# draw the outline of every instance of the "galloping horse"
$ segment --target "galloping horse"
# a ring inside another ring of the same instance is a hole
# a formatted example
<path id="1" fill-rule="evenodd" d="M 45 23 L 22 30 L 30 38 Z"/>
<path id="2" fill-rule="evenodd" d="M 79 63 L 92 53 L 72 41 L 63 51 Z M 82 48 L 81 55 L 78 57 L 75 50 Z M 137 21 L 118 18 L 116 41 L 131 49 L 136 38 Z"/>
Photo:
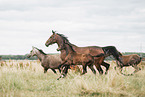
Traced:
<path id="1" fill-rule="evenodd" d="M 68 55 L 66 56 L 64 61 L 61 61 L 63 62 L 59 65 L 62 67 L 66 66 L 66 65 L 70 66 L 71 65 L 82 65 L 83 66 L 83 70 L 81 74 L 82 75 L 86 73 L 87 73 L 87 68 L 85 67 L 89 66 L 89 67 L 95 75 L 96 73 L 96 72 L 94 68 L 93 69 L 94 57 L 98 57 L 103 56 L 105 55 L 101 53 L 101 54 L 94 56 L 89 55 L 91 54 L 86 54 L 78 53 L 75 51 L 73 49 L 70 43 L 66 43 L 62 46 L 64 47 L 59 48 L 60 51 L 64 49 L 64 51 L 65 49 L 67 53 L 68 51 Z M 62 74 L 58 79 L 62 77 L 66 77 L 64 76 L 66 75 L 63 71 Z"/>
<path id="2" fill-rule="evenodd" d="M 38 58 L 41 62 L 41 64 L 44 69 L 44 73 L 46 73 L 49 68 L 55 73 L 56 73 L 55 69 L 56 69 L 60 70 L 58 71 L 61 72 L 59 65 L 61 64 L 61 60 L 60 55 L 54 55 L 46 54 L 41 50 L 35 47 L 32 47 L 32 51 L 31 49 L 30 54 L 29 53 L 27 57 L 29 58 L 33 56 L 37 56 Z"/>
<path id="3" fill-rule="evenodd" d="M 142 58 L 140 56 L 136 54 L 126 55 L 122 55 L 120 52 L 120 56 L 122 59 L 123 65 L 121 65 L 117 60 L 117 67 L 119 67 L 121 75 L 122 74 L 128 76 L 133 75 L 133 73 L 135 73 L 139 71 L 140 70 L 142 70 L 138 67 L 137 66 L 141 61 Z M 132 66 L 135 70 L 132 74 L 128 74 L 128 75 L 122 73 L 123 66 L 124 67 L 129 67 L 127 66 Z M 116 70 L 116 67 L 115 68 Z"/>
<path id="4" fill-rule="evenodd" d="M 109 68 L 110 64 L 104 62 L 105 57 L 112 55 L 113 55 L 113 57 L 121 63 L 122 63 L 121 59 L 119 55 L 119 53 L 115 47 L 113 46 L 100 47 L 96 46 L 79 47 L 75 46 L 77 45 L 72 44 L 71 45 L 75 52 L 76 51 L 78 53 L 90 54 L 92 56 L 98 55 L 102 53 L 106 56 L 99 57 L 95 57 L 94 60 L 95 60 L 94 63 L 96 67 L 100 74 L 103 74 L 103 71 L 100 65 L 104 66 L 106 67 L 106 71 L 105 73 L 106 75 Z M 64 43 L 64 41 L 68 41 L 69 43 L 69 40 L 62 34 L 55 33 L 52 29 L 52 33 L 53 33 L 50 37 L 46 42 L 45 44 L 48 48 L 48 46 L 53 44 L 56 43 L 57 43 L 58 47 L 59 48 L 63 47 Z M 62 62 L 68 54 L 69 53 L 64 50 L 61 50 L 61 56 Z M 67 68 L 66 71 L 67 73 Z"/>

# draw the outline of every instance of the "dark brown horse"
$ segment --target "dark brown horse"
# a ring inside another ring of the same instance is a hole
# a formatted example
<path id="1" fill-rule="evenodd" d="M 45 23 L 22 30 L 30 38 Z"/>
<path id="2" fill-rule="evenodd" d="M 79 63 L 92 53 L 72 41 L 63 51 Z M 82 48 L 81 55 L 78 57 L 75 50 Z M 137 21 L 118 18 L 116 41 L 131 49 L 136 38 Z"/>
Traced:
<path id="1" fill-rule="evenodd" d="M 120 71 L 120 73 L 127 76 L 132 75 L 140 70 L 142 70 L 138 67 L 137 66 L 141 61 L 142 58 L 138 55 L 136 54 L 126 55 L 122 55 L 120 52 L 120 56 L 122 59 L 123 64 L 124 65 L 120 64 L 121 63 L 117 61 L 117 67 L 119 67 Z M 131 74 L 127 74 L 127 75 L 122 73 L 123 66 L 124 67 L 129 67 L 127 66 L 131 66 L 136 70 Z M 115 68 L 116 70 L 116 67 Z"/>
<path id="2" fill-rule="evenodd" d="M 119 53 L 115 47 L 113 46 L 100 47 L 96 46 L 81 47 L 77 47 L 76 45 L 71 44 L 73 49 L 78 53 L 80 53 L 89 54 L 93 56 L 103 53 L 106 55 L 98 58 L 99 57 L 95 57 L 94 60 L 95 60 L 94 63 L 95 65 L 100 74 L 103 74 L 103 71 L 100 65 L 105 66 L 106 68 L 106 73 L 105 71 L 106 75 L 109 68 L 110 64 L 104 62 L 105 57 L 112 55 L 113 55 L 115 59 L 119 61 L 121 64 L 122 62 L 119 56 Z M 60 48 L 64 45 L 64 41 L 68 41 L 69 42 L 67 38 L 62 34 L 54 33 L 56 32 L 52 31 L 53 34 L 50 37 L 46 42 L 45 44 L 48 48 L 48 46 L 53 44 L 56 43 L 58 44 L 58 48 Z M 63 61 L 68 54 L 69 53 L 64 50 L 61 50 L 61 58 Z"/>
<path id="3" fill-rule="evenodd" d="M 69 65 L 67 66 L 74 65 L 82 65 L 83 66 L 83 70 L 81 74 L 82 75 L 86 73 L 87 73 L 87 68 L 85 67 L 89 66 L 89 67 L 95 75 L 96 73 L 96 72 L 94 68 L 93 69 L 94 57 L 98 57 L 103 56 L 105 55 L 101 53 L 101 54 L 94 56 L 89 55 L 91 54 L 86 54 L 78 53 L 75 51 L 73 49 L 70 43 L 66 42 L 68 43 L 66 43 L 60 48 L 58 49 L 61 50 L 67 50 L 65 51 L 69 53 L 67 55 L 60 65 L 60 66 L 64 67 L 63 66 Z M 65 76 L 65 74 L 63 71 L 62 74 L 58 79 Z"/>

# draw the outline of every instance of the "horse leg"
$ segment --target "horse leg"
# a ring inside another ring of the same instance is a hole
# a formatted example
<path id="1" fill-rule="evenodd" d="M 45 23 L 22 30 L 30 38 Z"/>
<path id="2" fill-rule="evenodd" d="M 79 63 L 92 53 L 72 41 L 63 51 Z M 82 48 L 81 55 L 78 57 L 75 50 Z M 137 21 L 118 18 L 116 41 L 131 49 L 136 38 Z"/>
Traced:
<path id="1" fill-rule="evenodd" d="M 140 70 L 142 69 L 136 66 L 138 65 L 133 65 L 132 67 L 136 70 L 132 73 L 135 73 L 139 71 Z"/>
<path id="2" fill-rule="evenodd" d="M 86 73 L 87 73 L 87 67 L 86 69 L 87 65 L 86 64 L 82 64 L 83 68 L 83 70 L 81 74 L 82 75 Z"/>
<path id="3" fill-rule="evenodd" d="M 61 78 L 67 77 L 66 76 L 68 72 L 69 66 L 71 65 L 64 64 L 66 65 L 62 65 L 61 68 L 61 74 L 59 78 L 56 79 L 59 80 Z M 64 69 L 63 70 L 63 68 L 64 68 Z"/>
<path id="4" fill-rule="evenodd" d="M 96 59 L 94 63 L 95 65 L 95 66 L 97 69 L 100 75 L 104 74 L 103 73 L 103 71 L 99 63 L 97 63 Z"/>
<path id="5" fill-rule="evenodd" d="M 61 69 L 65 66 L 66 66 L 66 64 L 62 64 L 58 66 L 58 69 L 61 74 L 62 69 L 61 71 Z"/>
<path id="6" fill-rule="evenodd" d="M 58 73 L 54 70 L 56 69 L 51 69 L 56 75 Z"/>
<path id="7" fill-rule="evenodd" d="M 119 70 L 122 75 L 126 75 L 122 73 L 122 69 L 124 68 L 119 66 Z"/>
<path id="8" fill-rule="evenodd" d="M 119 68 L 119 72 L 123 75 L 128 76 L 122 73 L 123 67 L 118 65 L 113 68 L 116 70 L 116 68 Z M 119 74 L 118 71 L 117 74 Z"/>
<path id="9" fill-rule="evenodd" d="M 94 74 L 96 74 L 96 71 L 93 66 L 93 63 L 89 64 L 91 65 L 88 65 L 90 69 L 91 69 Z"/>
<path id="10" fill-rule="evenodd" d="M 61 74 L 61 69 L 59 67 L 58 69 Z"/>
<path id="11" fill-rule="evenodd" d="M 66 76 L 68 72 L 69 66 L 70 65 L 66 65 L 64 68 L 63 72 L 65 75 Z"/>
<path id="12" fill-rule="evenodd" d="M 106 70 L 105 74 L 107 74 L 110 66 L 111 65 L 103 61 L 101 65 L 104 66 L 105 66 Z"/>

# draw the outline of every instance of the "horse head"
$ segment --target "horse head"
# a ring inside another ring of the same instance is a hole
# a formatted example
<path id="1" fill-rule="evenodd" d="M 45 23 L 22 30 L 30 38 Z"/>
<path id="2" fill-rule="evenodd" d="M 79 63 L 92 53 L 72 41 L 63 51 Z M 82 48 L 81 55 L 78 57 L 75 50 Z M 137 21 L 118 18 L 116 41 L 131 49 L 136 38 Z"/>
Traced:
<path id="1" fill-rule="evenodd" d="M 54 44 L 55 43 L 59 44 L 58 45 L 57 51 L 60 51 L 64 49 L 65 48 L 64 44 L 65 46 L 65 41 L 68 41 L 67 37 L 66 37 L 62 34 L 56 33 L 56 32 L 52 30 L 52 34 L 53 33 L 46 42 L 45 44 L 48 48 L 48 46 Z"/>
<path id="2" fill-rule="evenodd" d="M 56 40 L 57 36 L 57 35 L 56 31 L 53 31 L 52 29 L 52 33 L 53 33 L 46 42 L 45 44 L 48 48 L 48 46 L 53 44 L 57 42 L 57 38 Z"/>
<path id="3" fill-rule="evenodd" d="M 36 47 L 32 47 L 32 51 L 31 49 L 30 54 L 27 55 L 28 58 L 32 57 L 36 55 L 37 49 Z"/>

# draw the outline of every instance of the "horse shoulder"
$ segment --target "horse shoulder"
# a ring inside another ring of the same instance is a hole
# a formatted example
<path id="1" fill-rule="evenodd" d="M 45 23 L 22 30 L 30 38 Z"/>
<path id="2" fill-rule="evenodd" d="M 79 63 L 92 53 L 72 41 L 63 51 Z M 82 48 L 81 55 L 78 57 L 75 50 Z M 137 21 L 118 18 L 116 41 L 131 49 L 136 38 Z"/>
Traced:
<path id="1" fill-rule="evenodd" d="M 44 67 L 49 67 L 49 60 L 47 56 L 45 56 L 41 61 L 41 65 Z"/>

